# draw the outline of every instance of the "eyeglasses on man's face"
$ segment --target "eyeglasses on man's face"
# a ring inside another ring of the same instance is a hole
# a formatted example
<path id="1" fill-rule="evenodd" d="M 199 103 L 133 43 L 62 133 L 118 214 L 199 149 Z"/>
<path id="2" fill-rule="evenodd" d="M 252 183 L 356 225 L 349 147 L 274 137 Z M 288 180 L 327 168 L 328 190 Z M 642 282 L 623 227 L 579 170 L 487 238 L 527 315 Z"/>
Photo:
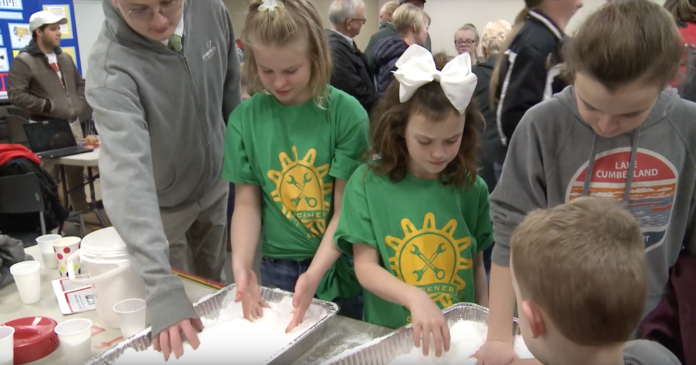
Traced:
<path id="1" fill-rule="evenodd" d="M 461 46 L 465 45 L 470 46 L 475 44 L 477 42 L 474 40 L 457 40 L 454 42 L 456 46 Z"/>
<path id="2" fill-rule="evenodd" d="M 367 20 L 364 16 L 363 18 L 355 18 L 349 19 L 350 22 L 354 21 L 359 22 L 363 24 L 365 24 Z"/>
<path id="3" fill-rule="evenodd" d="M 172 15 L 182 7 L 184 0 L 168 0 L 162 2 L 158 10 L 154 10 L 150 8 L 138 9 L 131 9 L 127 11 L 128 16 L 134 20 L 139 21 L 148 22 L 152 20 L 154 16 L 155 11 L 166 17 Z"/>

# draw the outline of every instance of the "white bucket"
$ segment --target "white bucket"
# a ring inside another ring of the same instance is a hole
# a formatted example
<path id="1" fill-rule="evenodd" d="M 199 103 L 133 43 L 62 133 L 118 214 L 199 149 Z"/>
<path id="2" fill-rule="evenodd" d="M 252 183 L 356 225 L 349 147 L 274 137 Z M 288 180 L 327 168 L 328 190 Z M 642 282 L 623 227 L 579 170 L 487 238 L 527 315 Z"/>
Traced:
<path id="1" fill-rule="evenodd" d="M 94 232 L 84 237 L 81 244 L 81 248 L 71 255 L 68 259 L 69 277 L 72 282 L 79 285 L 91 285 L 95 297 L 97 314 L 100 321 L 104 326 L 112 328 L 120 328 L 118 313 L 113 311 L 114 304 L 122 300 L 134 298 L 146 299 L 146 292 L 143 280 L 132 267 L 125 244 L 113 227 L 109 227 Z M 78 253 L 83 266 L 88 265 L 89 278 L 75 279 L 75 275 L 72 262 Z"/>

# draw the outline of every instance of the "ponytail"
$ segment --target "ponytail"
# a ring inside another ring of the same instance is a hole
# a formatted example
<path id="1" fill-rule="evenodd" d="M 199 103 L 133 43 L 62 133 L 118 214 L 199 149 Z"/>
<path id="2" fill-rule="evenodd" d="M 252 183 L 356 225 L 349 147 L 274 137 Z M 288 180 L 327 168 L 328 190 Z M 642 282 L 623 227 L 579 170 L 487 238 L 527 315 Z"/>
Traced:
<path id="1" fill-rule="evenodd" d="M 490 87 L 490 97 L 491 105 L 495 105 L 499 102 L 500 96 L 498 93 L 498 88 L 500 84 L 501 70 L 506 53 L 515 38 L 524 24 L 529 14 L 529 8 L 525 7 L 516 15 L 514 26 L 506 38 L 496 61 L 496 65 L 491 78 Z"/>

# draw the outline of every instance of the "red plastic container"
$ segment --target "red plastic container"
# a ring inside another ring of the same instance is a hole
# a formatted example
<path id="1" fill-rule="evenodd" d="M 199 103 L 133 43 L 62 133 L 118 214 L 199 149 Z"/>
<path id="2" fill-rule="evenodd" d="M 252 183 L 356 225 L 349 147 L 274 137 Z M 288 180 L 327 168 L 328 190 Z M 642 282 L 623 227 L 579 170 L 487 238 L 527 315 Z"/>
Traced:
<path id="1" fill-rule="evenodd" d="M 47 317 L 25 317 L 4 323 L 3 325 L 15 328 L 14 339 L 14 365 L 20 365 L 39 360 L 53 353 L 59 347 L 59 340 L 54 330 L 57 325 L 56 321 Z"/>

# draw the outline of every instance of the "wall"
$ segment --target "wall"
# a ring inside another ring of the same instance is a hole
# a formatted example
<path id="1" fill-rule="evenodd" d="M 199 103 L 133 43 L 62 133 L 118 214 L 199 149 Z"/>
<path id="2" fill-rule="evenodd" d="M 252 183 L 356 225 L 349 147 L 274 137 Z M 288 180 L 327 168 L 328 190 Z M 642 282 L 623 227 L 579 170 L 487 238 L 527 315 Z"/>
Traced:
<path id="1" fill-rule="evenodd" d="M 481 32 L 489 21 L 503 19 L 512 23 L 517 14 L 524 6 L 523 0 L 428 0 L 424 9 L 433 19 L 430 30 L 433 52 L 445 51 L 451 54 L 456 54 L 453 42 L 456 30 L 466 23 L 473 23 Z M 584 0 L 584 7 L 577 12 L 566 30 L 567 34 L 572 34 L 587 16 L 604 4 L 606 0 Z M 380 6 L 388 1 L 389 0 L 380 0 Z M 664 0 L 655 0 L 655 1 L 663 4 Z"/>
<path id="2" fill-rule="evenodd" d="M 360 48 L 364 49 L 368 43 L 370 38 L 378 29 L 379 0 L 364 0 L 365 4 L 365 15 L 367 22 L 363 27 L 361 33 L 355 40 Z M 238 37 L 244 26 L 244 21 L 250 0 L 223 0 L 231 16 L 236 36 Z M 330 28 L 331 26 L 328 15 L 328 9 L 332 2 L 331 0 L 310 0 L 315 6 L 321 18 L 323 28 Z"/>

